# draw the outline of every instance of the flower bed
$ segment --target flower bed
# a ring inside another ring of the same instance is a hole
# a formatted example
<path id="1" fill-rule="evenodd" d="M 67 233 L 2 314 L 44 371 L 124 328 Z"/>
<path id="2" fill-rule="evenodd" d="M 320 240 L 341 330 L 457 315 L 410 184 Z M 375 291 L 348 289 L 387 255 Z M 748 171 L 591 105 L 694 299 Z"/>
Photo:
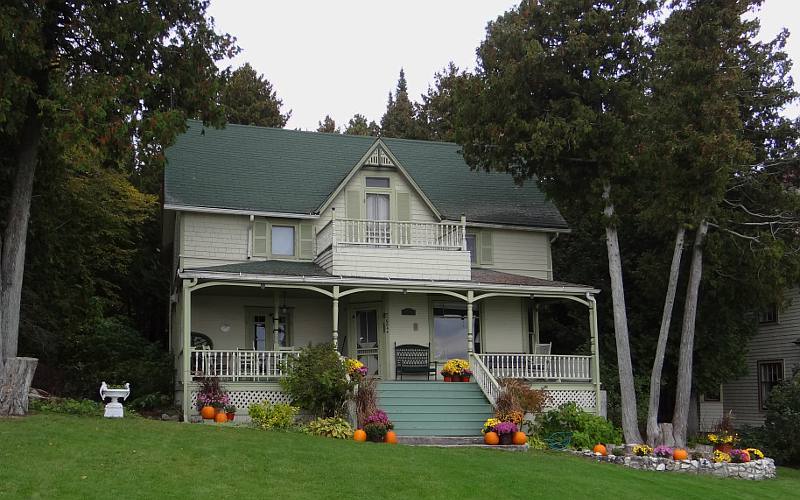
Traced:
<path id="1" fill-rule="evenodd" d="M 705 458 L 697 460 L 676 460 L 651 456 L 626 456 L 610 454 L 606 456 L 598 455 L 590 450 L 577 450 L 572 453 L 591 458 L 601 462 L 607 462 L 642 470 L 675 472 L 712 475 L 718 477 L 725 477 L 752 480 L 761 480 L 774 478 L 776 474 L 776 469 L 773 459 L 769 458 L 754 460 L 744 463 L 714 462 Z"/>

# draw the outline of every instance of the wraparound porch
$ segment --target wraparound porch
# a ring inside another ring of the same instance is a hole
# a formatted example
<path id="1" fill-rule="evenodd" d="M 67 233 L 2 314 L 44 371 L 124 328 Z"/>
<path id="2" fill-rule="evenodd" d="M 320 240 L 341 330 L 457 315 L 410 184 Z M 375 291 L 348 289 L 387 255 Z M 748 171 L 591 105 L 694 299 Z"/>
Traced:
<path id="1" fill-rule="evenodd" d="M 600 390 L 597 361 L 597 335 L 593 292 L 587 287 L 519 277 L 524 283 L 507 283 L 513 275 L 494 274 L 505 283 L 492 283 L 478 272 L 481 282 L 426 282 L 327 277 L 256 275 L 205 270 L 187 270 L 182 273 L 183 285 L 175 305 L 172 341 L 179 373 L 178 392 L 184 408 L 192 408 L 192 387 L 196 376 L 218 377 L 230 391 L 240 386 L 254 392 L 253 383 L 276 387 L 286 358 L 308 343 L 330 342 L 343 355 L 370 359 L 371 373 L 385 379 L 394 379 L 393 344 L 411 343 L 430 346 L 432 358 L 442 361 L 454 357 L 469 357 L 479 385 L 491 403 L 497 392 L 497 378 L 522 378 L 547 385 L 551 391 L 558 387 L 589 392 L 594 411 Z M 588 330 L 592 347 L 590 356 L 565 352 L 541 353 L 536 350 L 539 340 L 537 305 L 551 300 L 570 300 L 588 308 Z M 214 345 L 195 345 L 194 340 L 204 337 Z"/>

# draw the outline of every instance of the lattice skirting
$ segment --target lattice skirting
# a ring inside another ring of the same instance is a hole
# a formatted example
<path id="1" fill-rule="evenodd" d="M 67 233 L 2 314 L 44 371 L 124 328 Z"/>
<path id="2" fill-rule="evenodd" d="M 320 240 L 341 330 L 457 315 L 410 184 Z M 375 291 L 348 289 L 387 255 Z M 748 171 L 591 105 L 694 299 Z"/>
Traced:
<path id="1" fill-rule="evenodd" d="M 231 400 L 231 404 L 235 405 L 242 415 L 247 415 L 247 409 L 250 404 L 262 402 L 266 400 L 273 404 L 278 403 L 289 403 L 290 399 L 288 395 L 284 393 L 279 389 L 268 389 L 266 390 L 229 390 L 228 394 Z M 191 392 L 190 403 L 193 412 L 197 414 L 196 407 L 197 397 L 198 391 L 194 390 Z"/>
<path id="2" fill-rule="evenodd" d="M 566 402 L 576 402 L 581 408 L 594 410 L 596 406 L 595 392 L 591 390 L 556 390 L 548 389 L 551 399 L 548 408 L 555 408 Z"/>

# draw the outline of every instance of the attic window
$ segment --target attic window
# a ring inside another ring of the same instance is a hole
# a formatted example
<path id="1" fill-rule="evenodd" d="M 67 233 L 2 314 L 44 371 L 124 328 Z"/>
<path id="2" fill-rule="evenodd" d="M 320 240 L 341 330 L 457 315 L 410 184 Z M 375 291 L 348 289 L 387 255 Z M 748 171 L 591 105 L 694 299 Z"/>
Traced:
<path id="1" fill-rule="evenodd" d="M 366 177 L 366 187 L 371 188 L 390 188 L 390 179 L 385 177 Z"/>

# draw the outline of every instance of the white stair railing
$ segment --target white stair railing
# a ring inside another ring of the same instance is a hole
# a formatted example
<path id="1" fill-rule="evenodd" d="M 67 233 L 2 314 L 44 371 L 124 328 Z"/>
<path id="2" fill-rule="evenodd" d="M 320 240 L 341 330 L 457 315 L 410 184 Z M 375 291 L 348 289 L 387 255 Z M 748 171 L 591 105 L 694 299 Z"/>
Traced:
<path id="1" fill-rule="evenodd" d="M 495 378 L 485 365 L 480 358 L 473 353 L 470 353 L 470 363 L 476 382 L 490 403 L 494 406 L 501 391 L 501 387 Z"/>

